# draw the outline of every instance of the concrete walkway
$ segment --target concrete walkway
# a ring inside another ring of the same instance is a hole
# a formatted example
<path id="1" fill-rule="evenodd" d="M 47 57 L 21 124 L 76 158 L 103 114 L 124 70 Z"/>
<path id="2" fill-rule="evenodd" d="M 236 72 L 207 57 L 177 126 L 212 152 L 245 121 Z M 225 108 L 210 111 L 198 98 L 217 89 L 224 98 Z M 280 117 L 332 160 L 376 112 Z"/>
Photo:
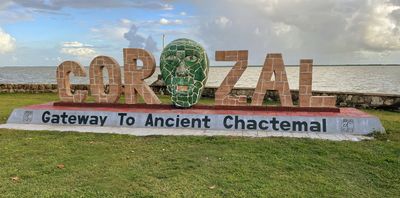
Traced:
<path id="1" fill-rule="evenodd" d="M 116 134 L 127 134 L 137 136 L 162 135 L 189 136 L 231 136 L 254 137 L 283 137 L 302 138 L 319 139 L 335 141 L 356 141 L 369 140 L 374 138 L 359 135 L 339 134 L 316 133 L 314 132 L 302 133 L 280 132 L 251 131 L 237 131 L 215 130 L 203 130 L 181 129 L 153 128 L 140 128 L 108 127 L 79 126 L 61 126 L 47 125 L 25 124 L 1 124 L 0 128 L 7 129 L 25 130 L 38 131 L 56 131 L 65 132 L 69 131 L 78 132 L 103 133 Z"/>

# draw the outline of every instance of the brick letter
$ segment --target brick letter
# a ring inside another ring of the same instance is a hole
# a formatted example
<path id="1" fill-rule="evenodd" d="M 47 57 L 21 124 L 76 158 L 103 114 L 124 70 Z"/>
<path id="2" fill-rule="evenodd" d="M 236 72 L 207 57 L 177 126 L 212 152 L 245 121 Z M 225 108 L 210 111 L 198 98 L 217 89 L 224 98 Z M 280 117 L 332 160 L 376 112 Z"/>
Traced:
<path id="1" fill-rule="evenodd" d="M 137 104 L 138 100 L 137 94 L 139 94 L 144 100 L 146 104 L 160 104 L 161 102 L 153 91 L 144 81 L 146 79 L 150 77 L 155 71 L 156 63 L 153 55 L 144 49 L 130 48 L 123 49 L 124 60 L 125 94 L 125 104 Z M 137 68 L 137 60 L 141 60 L 143 63 L 143 67 L 140 69 Z"/>
<path id="2" fill-rule="evenodd" d="M 281 54 L 267 54 L 258 83 L 252 98 L 252 106 L 261 106 L 264 100 L 265 95 L 267 90 L 274 90 L 278 91 L 281 104 L 281 106 L 293 106 L 292 98 L 291 95 L 284 64 Z M 271 81 L 273 73 L 275 77 L 275 81 Z"/>
<path id="3" fill-rule="evenodd" d="M 242 50 L 240 51 L 216 51 L 215 55 L 216 61 L 236 61 L 236 63 L 225 78 L 217 90 L 215 94 L 215 105 L 228 105 L 235 106 L 246 105 L 247 101 L 247 97 L 245 95 L 235 96 L 229 95 L 229 94 L 247 67 L 248 63 L 248 50 Z"/>
<path id="4" fill-rule="evenodd" d="M 91 61 L 90 68 L 90 86 L 91 94 L 95 99 L 96 103 L 117 103 L 120 97 L 122 91 L 121 84 L 121 74 L 120 67 L 116 60 L 111 57 L 105 56 L 98 56 Z M 103 79 L 103 69 L 106 68 L 108 72 L 109 80 L 109 94 L 105 93 Z"/>
<path id="5" fill-rule="evenodd" d="M 302 59 L 304 60 L 300 60 L 299 89 L 299 106 L 302 107 L 335 107 L 336 101 L 336 96 L 312 96 L 312 76 L 313 60 L 309 59 Z"/>
<path id="6" fill-rule="evenodd" d="M 57 75 L 58 93 L 60 100 L 64 102 L 72 102 L 76 103 L 80 102 L 84 102 L 88 94 L 88 91 L 80 90 L 76 90 L 74 94 L 72 94 L 69 76 L 71 72 L 75 75 L 74 76 L 86 77 L 86 72 L 84 68 L 78 63 L 73 61 L 66 61 L 62 63 L 57 67 Z"/>

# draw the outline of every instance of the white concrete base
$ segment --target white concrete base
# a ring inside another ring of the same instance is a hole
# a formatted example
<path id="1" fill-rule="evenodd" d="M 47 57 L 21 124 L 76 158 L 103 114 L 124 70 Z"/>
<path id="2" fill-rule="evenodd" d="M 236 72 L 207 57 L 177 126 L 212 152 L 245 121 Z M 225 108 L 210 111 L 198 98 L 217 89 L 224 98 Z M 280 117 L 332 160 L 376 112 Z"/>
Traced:
<path id="1" fill-rule="evenodd" d="M 230 136 L 253 137 L 281 137 L 304 138 L 319 139 L 335 141 L 356 141 L 369 140 L 373 138 L 360 135 L 340 134 L 333 134 L 310 132 L 292 133 L 294 132 L 277 132 L 255 131 L 246 131 L 230 130 L 232 131 L 222 130 L 184 129 L 152 128 L 136 128 L 114 127 L 103 127 L 87 126 L 49 125 L 27 124 L 0 124 L 0 129 L 8 129 L 23 130 L 40 131 L 47 130 L 45 131 L 76 132 L 103 133 L 116 134 L 125 134 L 137 136 L 163 135 L 184 136 L 188 135 L 191 136 Z"/>

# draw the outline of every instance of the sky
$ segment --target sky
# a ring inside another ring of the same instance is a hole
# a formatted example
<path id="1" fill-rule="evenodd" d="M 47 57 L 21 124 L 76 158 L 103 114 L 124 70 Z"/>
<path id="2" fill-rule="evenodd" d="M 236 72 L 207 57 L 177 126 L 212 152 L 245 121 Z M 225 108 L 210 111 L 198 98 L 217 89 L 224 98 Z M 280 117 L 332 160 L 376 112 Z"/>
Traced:
<path id="1" fill-rule="evenodd" d="M 127 47 L 144 48 L 154 54 L 158 66 L 162 45 L 162 35 L 165 34 L 165 44 L 179 38 L 187 38 L 197 41 L 206 49 L 212 65 L 230 65 L 225 62 L 215 62 L 214 54 L 216 50 L 249 50 L 249 65 L 262 65 L 267 53 L 282 53 L 286 64 L 298 64 L 301 58 L 314 59 L 314 64 L 400 64 L 400 0 L 253 0 L 249 1 L 239 0 L 94 0 L 0 0 L 0 66 L 56 66 L 67 60 L 77 61 L 87 66 L 93 58 L 99 55 L 113 56 L 122 66 L 122 49 Z"/>

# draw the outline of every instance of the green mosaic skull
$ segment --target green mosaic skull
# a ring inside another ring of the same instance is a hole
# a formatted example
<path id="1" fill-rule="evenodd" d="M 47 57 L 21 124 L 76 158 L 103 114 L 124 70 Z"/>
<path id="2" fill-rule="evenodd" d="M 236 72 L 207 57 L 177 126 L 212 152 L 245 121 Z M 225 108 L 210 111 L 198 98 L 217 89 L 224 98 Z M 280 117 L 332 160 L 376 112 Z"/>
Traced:
<path id="1" fill-rule="evenodd" d="M 166 83 L 167 89 L 171 95 L 171 99 L 174 105 L 181 107 L 190 107 L 197 103 L 201 96 L 202 91 L 205 86 L 207 80 L 209 67 L 209 60 L 205 51 L 199 44 L 194 41 L 187 39 L 177 39 L 168 44 L 161 53 L 160 62 L 161 73 L 164 81 Z"/>

